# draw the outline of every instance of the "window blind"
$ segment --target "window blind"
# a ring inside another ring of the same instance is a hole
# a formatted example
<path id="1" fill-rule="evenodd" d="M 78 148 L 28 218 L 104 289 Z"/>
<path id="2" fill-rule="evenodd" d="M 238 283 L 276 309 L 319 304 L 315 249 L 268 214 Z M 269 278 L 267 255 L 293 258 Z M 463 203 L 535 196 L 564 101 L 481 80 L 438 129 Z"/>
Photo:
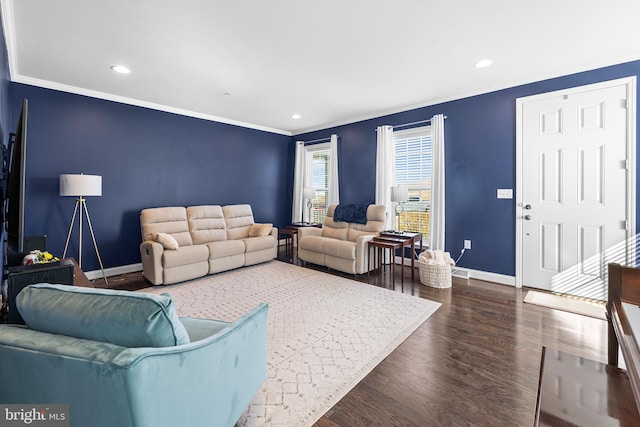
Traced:
<path id="1" fill-rule="evenodd" d="M 394 132 L 395 144 L 395 161 L 394 184 L 408 187 L 409 193 L 409 201 L 403 204 L 404 209 L 396 218 L 396 229 L 400 230 L 423 233 L 423 238 L 428 239 L 430 222 L 431 181 L 432 171 L 432 144 L 430 126 Z"/>

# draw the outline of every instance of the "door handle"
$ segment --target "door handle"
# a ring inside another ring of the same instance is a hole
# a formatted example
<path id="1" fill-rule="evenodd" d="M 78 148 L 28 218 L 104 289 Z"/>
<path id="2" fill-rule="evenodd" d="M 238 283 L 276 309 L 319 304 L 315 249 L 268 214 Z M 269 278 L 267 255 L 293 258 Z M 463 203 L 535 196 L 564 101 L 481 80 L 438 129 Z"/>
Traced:
<path id="1" fill-rule="evenodd" d="M 532 216 L 530 215 L 525 215 L 523 218 L 526 220 L 531 220 L 532 218 Z"/>
<path id="2" fill-rule="evenodd" d="M 524 206 L 524 210 L 525 209 L 529 210 L 532 209 L 532 206 L 529 204 L 528 204 Z"/>

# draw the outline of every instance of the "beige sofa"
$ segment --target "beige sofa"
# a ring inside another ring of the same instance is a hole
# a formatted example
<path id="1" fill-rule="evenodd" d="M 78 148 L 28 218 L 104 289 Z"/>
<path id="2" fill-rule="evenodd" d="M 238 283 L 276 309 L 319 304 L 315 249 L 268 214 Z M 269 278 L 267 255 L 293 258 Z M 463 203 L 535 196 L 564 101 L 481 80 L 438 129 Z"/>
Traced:
<path id="1" fill-rule="evenodd" d="M 362 274 L 368 272 L 368 247 L 367 242 L 384 230 L 385 214 L 385 207 L 381 205 L 368 205 L 366 212 L 366 224 L 338 221 L 334 221 L 334 213 L 337 205 L 330 205 L 327 211 L 327 215 L 322 228 L 306 227 L 298 228 L 298 258 L 303 261 L 327 267 L 350 274 Z"/>
<path id="2" fill-rule="evenodd" d="M 192 279 L 240 267 L 269 261 L 277 257 L 277 229 L 269 224 L 255 224 L 251 205 L 242 204 L 226 206 L 211 205 L 184 207 L 165 207 L 145 209 L 141 211 L 140 220 L 143 240 L 140 246 L 144 277 L 155 285 L 169 284 Z"/>

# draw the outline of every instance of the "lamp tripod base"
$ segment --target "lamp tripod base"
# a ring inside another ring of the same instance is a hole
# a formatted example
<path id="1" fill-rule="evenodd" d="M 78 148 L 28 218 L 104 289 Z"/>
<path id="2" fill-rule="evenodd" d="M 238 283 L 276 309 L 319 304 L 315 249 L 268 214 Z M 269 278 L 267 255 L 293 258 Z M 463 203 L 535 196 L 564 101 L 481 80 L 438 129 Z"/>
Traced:
<path id="1" fill-rule="evenodd" d="M 76 216 L 79 216 L 79 233 L 78 256 L 78 264 L 81 269 L 82 267 L 82 229 L 83 231 L 82 223 L 83 211 L 86 218 L 100 267 L 106 286 L 108 286 L 108 281 L 106 276 L 101 258 L 91 222 L 85 199 L 81 196 L 76 199 L 73 215 L 70 224 L 62 257 L 65 259 L 68 248 L 71 235 L 75 221 Z"/>

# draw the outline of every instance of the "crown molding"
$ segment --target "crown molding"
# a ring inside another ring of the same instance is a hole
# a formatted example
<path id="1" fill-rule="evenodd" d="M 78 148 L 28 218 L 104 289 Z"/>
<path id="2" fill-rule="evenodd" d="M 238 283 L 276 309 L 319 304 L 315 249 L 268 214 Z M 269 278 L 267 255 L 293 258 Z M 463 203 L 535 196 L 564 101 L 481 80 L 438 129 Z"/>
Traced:
<path id="1" fill-rule="evenodd" d="M 150 102 L 132 98 L 77 87 L 39 79 L 17 75 L 14 78 L 12 74 L 12 82 L 19 83 L 70 93 L 136 106 L 167 112 L 179 115 L 197 118 L 261 131 L 288 136 L 292 135 L 290 131 L 283 130 L 254 124 L 188 110 Z"/>

